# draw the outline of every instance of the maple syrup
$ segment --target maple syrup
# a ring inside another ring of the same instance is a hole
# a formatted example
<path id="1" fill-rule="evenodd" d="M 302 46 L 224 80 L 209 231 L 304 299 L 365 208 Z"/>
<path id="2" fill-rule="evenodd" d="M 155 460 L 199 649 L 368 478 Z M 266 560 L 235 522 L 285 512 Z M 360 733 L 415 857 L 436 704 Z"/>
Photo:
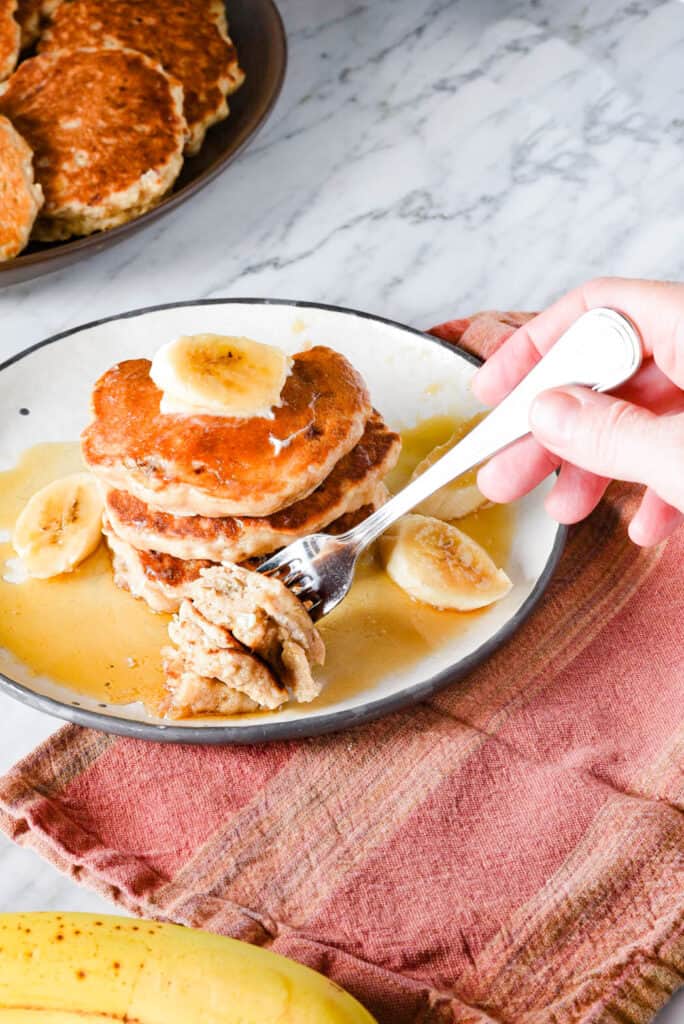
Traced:
<path id="1" fill-rule="evenodd" d="M 11 532 L 16 518 L 33 493 L 56 478 L 83 469 L 78 442 L 39 444 L 25 452 L 16 467 L 0 474 L 0 644 L 38 675 L 46 676 L 75 692 L 112 705 L 141 701 L 155 714 L 165 691 L 160 650 L 167 642 L 168 616 L 153 613 L 145 604 L 114 585 L 108 551 L 104 544 L 73 572 L 53 579 L 13 582 Z M 318 625 L 327 648 L 324 691 L 313 706 L 324 707 L 369 688 L 390 672 L 405 668 L 467 628 L 478 612 L 440 611 L 412 600 L 385 575 L 374 551 L 363 555 L 352 590 L 344 602 Z M 436 445 L 444 443 L 459 425 L 452 417 L 434 417 L 402 433 L 403 448 L 399 463 L 386 481 L 393 491 L 407 483 L 413 469 Z M 490 505 L 458 521 L 458 526 L 484 546 L 498 566 L 506 564 L 514 523 L 514 507 Z M 296 708 L 304 715 L 309 705 Z"/>

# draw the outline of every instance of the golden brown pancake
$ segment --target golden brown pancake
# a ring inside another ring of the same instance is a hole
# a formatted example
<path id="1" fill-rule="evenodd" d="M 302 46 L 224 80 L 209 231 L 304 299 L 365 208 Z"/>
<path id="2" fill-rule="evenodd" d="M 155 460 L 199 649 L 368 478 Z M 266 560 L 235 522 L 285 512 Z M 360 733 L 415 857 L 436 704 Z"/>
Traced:
<path id="1" fill-rule="evenodd" d="M 34 238 L 53 240 L 111 227 L 131 219 L 157 203 L 171 187 L 181 167 L 185 132 L 181 87 L 150 59 L 131 50 L 85 49 L 67 53 L 47 54 L 24 61 L 9 81 L 0 86 L 0 112 L 9 117 L 34 151 L 34 169 L 45 196 L 45 204 L 34 230 Z"/>
<path id="2" fill-rule="evenodd" d="M 117 586 L 128 591 L 135 597 L 144 600 L 153 611 L 168 613 L 176 611 L 190 584 L 198 578 L 201 569 L 210 567 L 215 563 L 199 560 L 182 560 L 152 551 L 140 551 L 119 538 L 113 530 L 106 517 L 103 522 L 103 532 L 112 556 L 112 565 L 114 581 Z"/>
<path id="3" fill-rule="evenodd" d="M 15 17 L 20 26 L 21 34 L 21 49 L 23 50 L 31 46 L 39 38 L 43 19 L 53 12 L 60 0 L 18 0 Z"/>
<path id="4" fill-rule="evenodd" d="M 280 511 L 264 517 L 234 517 L 176 516 L 150 507 L 126 491 L 112 490 L 106 494 L 107 515 L 118 536 L 138 548 L 165 552 L 180 558 L 198 558 L 219 561 L 239 562 L 271 552 L 302 536 L 323 530 L 334 520 L 376 499 L 380 482 L 396 463 L 401 445 L 400 436 L 388 428 L 378 413 L 374 412 L 359 443 L 337 463 L 325 481 L 307 497 Z"/>
<path id="5" fill-rule="evenodd" d="M 82 450 L 86 463 L 110 489 L 128 491 L 148 504 L 180 516 L 267 516 L 300 500 L 319 487 L 335 466 L 359 441 L 373 409 L 363 379 L 342 355 L 321 345 L 296 355 L 281 396 L 282 404 L 273 410 L 273 417 L 236 418 L 159 413 L 161 393 L 149 377 L 150 360 L 128 360 L 113 367 L 96 382 L 92 397 L 93 421 L 82 433 Z"/>
<path id="6" fill-rule="evenodd" d="M 201 570 L 214 566 L 216 562 L 203 559 L 180 559 L 171 555 L 152 550 L 140 550 L 118 536 L 106 515 L 103 524 L 103 531 L 112 555 L 112 564 L 115 584 L 138 598 L 143 599 L 154 612 L 175 612 L 187 594 L 189 586 L 198 578 Z M 333 534 L 340 534 L 352 528 L 365 519 L 383 503 L 387 496 L 386 489 L 380 484 L 380 490 L 374 501 L 346 514 L 328 526 L 326 532 Z M 253 570 L 259 565 L 260 559 L 249 559 L 241 564 Z"/>
<path id="7" fill-rule="evenodd" d="M 19 55 L 21 34 L 19 25 L 15 17 L 16 11 L 16 0 L 0 0 L 0 81 L 8 77 L 15 68 Z"/>
<path id="8" fill-rule="evenodd" d="M 39 38 L 42 10 L 42 0 L 18 0 L 15 17 L 20 27 L 20 35 L 21 49 L 24 49 L 33 44 Z"/>
<path id="9" fill-rule="evenodd" d="M 385 485 L 381 484 L 370 502 L 342 516 L 327 527 L 323 532 L 333 535 L 340 535 L 354 528 L 366 519 L 389 499 L 390 494 Z M 250 562 L 244 563 L 251 568 L 256 567 Z"/>
<path id="10" fill-rule="evenodd" d="M 244 75 L 238 64 L 235 48 L 217 21 L 216 5 L 206 0 L 66 0 L 55 12 L 51 26 L 44 32 L 39 45 L 41 53 L 92 46 L 123 47 L 138 50 L 155 60 L 182 83 L 185 97 L 184 110 L 189 129 L 186 152 L 192 154 L 199 150 L 208 127 L 228 115 L 226 96 L 235 91 L 243 81 Z"/>
<path id="11" fill-rule="evenodd" d="M 5 117 L 0 116 L 0 261 L 11 259 L 19 253 L 28 242 L 32 228 L 43 201 L 41 188 L 34 183 L 32 150 Z"/>

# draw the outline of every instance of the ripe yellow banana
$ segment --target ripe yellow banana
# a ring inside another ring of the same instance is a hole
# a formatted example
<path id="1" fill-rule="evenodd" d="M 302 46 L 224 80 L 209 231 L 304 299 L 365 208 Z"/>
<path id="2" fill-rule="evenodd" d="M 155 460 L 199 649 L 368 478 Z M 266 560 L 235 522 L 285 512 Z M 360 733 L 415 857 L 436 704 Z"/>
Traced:
<path id="1" fill-rule="evenodd" d="M 468 515 L 483 505 L 487 501 L 476 485 L 476 470 L 473 469 L 427 498 L 416 507 L 415 512 L 445 520 L 457 519 Z M 411 476 L 412 481 L 421 475 L 440 458 L 449 451 L 460 441 L 484 418 L 484 414 L 479 414 L 467 422 L 459 426 L 447 442 L 434 448 L 418 465 Z"/>
<path id="2" fill-rule="evenodd" d="M 373 1018 L 359 1003 L 321 975 L 290 960 L 251 945 L 199 931 L 147 921 L 72 913 L 0 914 L 0 1024 L 74 1024 L 125 1021 L 142 1024 L 374 1024 Z"/>
<path id="3" fill-rule="evenodd" d="M 34 494 L 19 515 L 13 532 L 12 543 L 28 574 L 35 578 L 45 579 L 71 571 L 94 551 L 100 542 L 103 508 L 103 501 L 95 479 L 89 473 L 81 472 L 57 479 Z"/>
<path id="4" fill-rule="evenodd" d="M 163 346 L 154 356 L 150 372 L 153 381 L 163 393 L 160 407 L 161 413 L 200 414 L 236 417 L 266 416 L 280 401 L 280 396 L 293 361 L 282 349 L 245 338 L 206 334 L 181 337 Z"/>
<path id="5" fill-rule="evenodd" d="M 394 582 L 415 599 L 442 609 L 468 611 L 484 607 L 500 599 L 510 591 L 512 584 L 505 572 L 499 569 L 481 546 L 456 527 L 439 519 L 415 514 L 402 517 L 380 540 L 380 550 L 387 572 Z"/>

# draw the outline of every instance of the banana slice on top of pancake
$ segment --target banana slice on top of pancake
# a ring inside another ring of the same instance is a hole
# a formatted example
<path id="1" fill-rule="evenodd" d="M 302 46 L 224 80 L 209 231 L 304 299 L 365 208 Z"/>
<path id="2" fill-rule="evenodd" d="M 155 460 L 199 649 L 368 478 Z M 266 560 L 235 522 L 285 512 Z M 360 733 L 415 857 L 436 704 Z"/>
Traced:
<path id="1" fill-rule="evenodd" d="M 512 582 L 503 570 L 499 569 L 484 549 L 470 537 L 453 525 L 432 517 L 413 514 L 401 518 L 380 540 L 380 551 L 388 576 L 414 599 L 441 609 L 468 611 L 482 608 L 504 597 L 512 587 Z"/>
<path id="2" fill-rule="evenodd" d="M 245 338 L 204 333 L 181 337 L 161 347 L 155 355 L 150 370 L 152 380 L 162 392 L 160 407 L 161 413 L 172 413 L 237 417 L 269 416 L 273 407 L 279 405 L 285 381 L 291 370 L 293 360 L 282 349 Z"/>
<path id="3" fill-rule="evenodd" d="M 42 488 L 31 497 L 16 521 L 12 539 L 13 546 L 29 576 L 39 579 L 46 579 L 71 571 L 91 554 L 99 545 L 102 535 L 103 501 L 96 480 L 89 473 L 75 473 L 56 480 Z"/>

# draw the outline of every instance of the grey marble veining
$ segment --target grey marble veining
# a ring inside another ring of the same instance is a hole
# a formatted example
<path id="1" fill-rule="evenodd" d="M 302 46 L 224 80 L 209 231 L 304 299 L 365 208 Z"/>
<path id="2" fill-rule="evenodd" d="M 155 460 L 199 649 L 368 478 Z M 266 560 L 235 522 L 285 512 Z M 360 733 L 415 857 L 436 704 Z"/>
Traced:
<path id="1" fill-rule="evenodd" d="M 0 358 L 77 323 L 151 303 L 212 296 L 267 296 L 310 299 L 361 308 L 420 326 L 486 307 L 536 309 L 581 280 L 600 273 L 680 278 L 684 271 L 682 179 L 684 5 L 674 0 L 411 0 L 282 0 L 290 46 L 290 69 L 281 101 L 263 133 L 233 167 L 187 205 L 138 236 L 80 266 L 0 293 Z M 29 853 L 0 840 L 0 909 L 52 907 L 103 909 L 105 905 Z M 50 721 L 0 697 L 0 770 L 5 768 L 53 730 Z M 663 1013 L 662 1021 L 684 1021 L 684 997 Z"/>

